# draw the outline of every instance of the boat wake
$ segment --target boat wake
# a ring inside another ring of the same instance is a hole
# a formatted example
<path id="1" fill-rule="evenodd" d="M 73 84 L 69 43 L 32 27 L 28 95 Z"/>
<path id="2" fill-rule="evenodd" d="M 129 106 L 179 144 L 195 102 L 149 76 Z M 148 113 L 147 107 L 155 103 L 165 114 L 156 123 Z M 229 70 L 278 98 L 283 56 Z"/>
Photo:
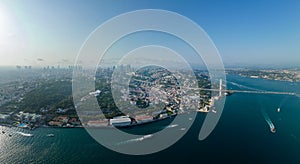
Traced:
<path id="1" fill-rule="evenodd" d="M 173 128 L 178 126 L 178 124 L 174 124 L 166 126 L 166 128 Z"/>
<path id="2" fill-rule="evenodd" d="M 26 133 L 20 132 L 16 132 L 16 133 L 26 137 L 33 137 L 33 134 Z"/>
<path id="3" fill-rule="evenodd" d="M 131 143 L 140 142 L 144 140 L 152 138 L 154 136 L 151 134 L 147 135 L 145 135 L 141 137 L 133 139 L 128 140 L 126 141 L 120 142 L 116 145 L 122 145 Z"/>
<path id="4" fill-rule="evenodd" d="M 226 81 L 229 83 L 242 89 L 242 88 L 256 91 L 264 91 L 259 89 L 258 89 L 251 87 L 250 87 L 240 84 L 234 82 Z"/>
<path id="5" fill-rule="evenodd" d="M 269 126 L 270 127 L 270 131 L 273 133 L 275 133 L 276 132 L 275 127 L 268 114 L 263 110 L 262 109 L 262 114 L 265 120 Z"/>
<path id="6" fill-rule="evenodd" d="M 50 133 L 52 134 L 48 134 L 45 136 L 50 137 L 54 137 L 54 134 Z"/>

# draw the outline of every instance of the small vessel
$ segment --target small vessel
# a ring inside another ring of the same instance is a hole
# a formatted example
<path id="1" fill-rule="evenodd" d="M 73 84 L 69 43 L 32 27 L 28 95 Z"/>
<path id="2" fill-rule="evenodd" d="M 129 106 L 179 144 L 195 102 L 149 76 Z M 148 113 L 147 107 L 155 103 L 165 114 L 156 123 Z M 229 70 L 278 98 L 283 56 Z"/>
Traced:
<path id="1" fill-rule="evenodd" d="M 217 111 L 216 110 L 212 110 L 213 113 L 217 113 Z"/>
<path id="2" fill-rule="evenodd" d="M 9 138 L 10 137 L 13 135 L 9 134 Z"/>
<path id="3" fill-rule="evenodd" d="M 47 134 L 47 137 L 54 137 L 54 134 Z"/>
<path id="4" fill-rule="evenodd" d="M 278 107 L 277 112 L 280 112 L 282 110 L 279 108 Z"/>
<path id="5" fill-rule="evenodd" d="M 2 131 L 3 134 L 5 134 L 5 131 Z"/>
<path id="6" fill-rule="evenodd" d="M 270 128 L 270 131 L 273 133 L 277 132 L 276 131 L 275 127 L 271 127 L 273 128 Z"/>

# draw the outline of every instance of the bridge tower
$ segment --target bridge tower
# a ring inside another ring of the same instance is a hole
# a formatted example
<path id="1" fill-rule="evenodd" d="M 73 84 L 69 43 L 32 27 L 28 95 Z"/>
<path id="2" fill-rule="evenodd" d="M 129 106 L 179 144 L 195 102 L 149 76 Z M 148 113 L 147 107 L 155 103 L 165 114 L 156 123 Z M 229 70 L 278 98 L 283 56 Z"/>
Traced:
<path id="1" fill-rule="evenodd" d="M 222 79 L 220 79 L 219 86 L 219 95 L 221 98 L 222 94 Z"/>

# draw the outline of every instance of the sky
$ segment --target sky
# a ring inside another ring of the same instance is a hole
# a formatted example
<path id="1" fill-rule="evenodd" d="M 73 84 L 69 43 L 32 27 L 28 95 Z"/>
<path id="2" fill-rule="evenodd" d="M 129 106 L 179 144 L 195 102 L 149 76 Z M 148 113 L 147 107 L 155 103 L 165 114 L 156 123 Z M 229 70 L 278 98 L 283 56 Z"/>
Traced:
<path id="1" fill-rule="evenodd" d="M 300 62 L 300 1 L 296 0 L 285 1 L 267 0 L 234 0 L 230 1 L 224 0 L 209 0 L 205 1 L 197 0 L 185 1 L 181 0 L 153 0 L 149 1 L 143 0 L 25 0 L 0 0 L 0 66 L 30 65 L 34 66 L 59 65 L 73 65 L 80 48 L 91 32 L 92 32 L 101 24 L 113 17 L 126 12 L 142 9 L 161 9 L 176 12 L 192 20 L 205 30 L 216 46 L 225 65 L 226 66 L 250 65 L 275 66 L 298 66 Z"/>

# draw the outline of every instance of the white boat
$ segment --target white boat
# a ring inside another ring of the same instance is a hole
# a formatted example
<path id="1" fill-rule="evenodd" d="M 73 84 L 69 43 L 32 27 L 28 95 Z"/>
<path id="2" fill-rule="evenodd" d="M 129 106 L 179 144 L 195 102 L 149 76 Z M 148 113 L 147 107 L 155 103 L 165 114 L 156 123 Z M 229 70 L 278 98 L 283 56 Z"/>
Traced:
<path id="1" fill-rule="evenodd" d="M 272 133 L 276 133 L 276 131 L 275 127 L 271 127 L 273 128 L 270 128 L 270 130 Z"/>
<path id="2" fill-rule="evenodd" d="M 282 110 L 279 108 L 278 107 L 277 112 L 280 112 Z"/>

